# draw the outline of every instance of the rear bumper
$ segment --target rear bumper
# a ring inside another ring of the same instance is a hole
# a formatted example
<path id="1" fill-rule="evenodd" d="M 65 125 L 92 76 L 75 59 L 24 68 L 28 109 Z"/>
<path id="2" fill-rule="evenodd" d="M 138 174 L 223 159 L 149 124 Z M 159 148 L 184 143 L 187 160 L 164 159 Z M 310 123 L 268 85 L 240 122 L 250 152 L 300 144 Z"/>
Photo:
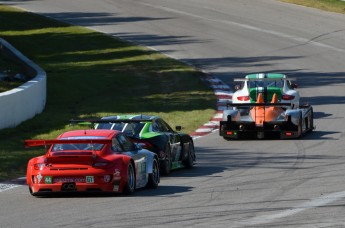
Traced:
<path id="1" fill-rule="evenodd" d="M 257 138 L 261 139 L 266 138 L 276 138 L 283 139 L 296 138 L 300 137 L 301 133 L 296 125 L 292 124 L 293 123 L 287 121 L 281 122 L 274 122 L 264 123 L 261 127 L 256 126 L 254 122 L 236 122 L 220 121 L 219 135 L 227 139 L 253 138 Z"/>
<path id="2" fill-rule="evenodd" d="M 115 182 L 104 184 L 90 184 L 80 183 L 70 182 L 65 182 L 67 183 L 44 184 L 33 184 L 29 186 L 31 191 L 33 195 L 43 195 L 51 193 L 61 193 L 66 192 L 64 193 L 81 192 L 119 192 L 119 186 L 120 182 L 119 181 L 116 185 Z"/>
<path id="3" fill-rule="evenodd" d="M 34 195 L 43 195 L 48 193 L 69 192 L 122 192 L 124 185 L 124 181 L 121 177 L 120 173 L 99 172 L 89 172 L 83 173 L 79 172 L 75 173 L 67 172 L 36 172 L 36 171 L 30 174 L 27 174 L 27 182 L 29 186 L 30 192 Z"/>

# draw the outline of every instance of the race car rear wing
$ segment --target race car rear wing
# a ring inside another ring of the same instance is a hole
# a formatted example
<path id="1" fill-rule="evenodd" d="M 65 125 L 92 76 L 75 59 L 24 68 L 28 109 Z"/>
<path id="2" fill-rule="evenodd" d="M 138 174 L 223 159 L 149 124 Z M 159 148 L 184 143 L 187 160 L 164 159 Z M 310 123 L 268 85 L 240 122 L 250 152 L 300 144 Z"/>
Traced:
<path id="1" fill-rule="evenodd" d="M 71 119 L 70 122 L 71 124 L 80 123 L 89 124 L 106 123 L 133 123 L 148 122 L 152 122 L 152 120 L 144 119 L 117 119 L 113 118 L 115 119 L 82 119 L 84 120 L 78 119 Z"/>
<path id="2" fill-rule="evenodd" d="M 247 108 L 264 106 L 265 107 L 293 107 L 293 104 L 291 103 L 234 103 L 227 103 L 226 106 L 227 108 L 231 107 L 242 108 Z"/>
<path id="3" fill-rule="evenodd" d="M 63 139 L 57 140 L 59 139 L 55 139 L 51 140 L 24 140 L 24 142 L 25 148 L 39 146 L 45 146 L 55 144 L 108 144 L 112 143 L 112 140 L 110 139 Z"/>
<path id="4" fill-rule="evenodd" d="M 227 103 L 227 106 L 236 107 L 245 107 L 262 106 L 289 106 L 293 104 L 289 103 Z"/>
<path id="5" fill-rule="evenodd" d="M 234 81 L 284 81 L 288 80 L 292 81 L 296 81 L 296 78 L 235 78 Z"/>

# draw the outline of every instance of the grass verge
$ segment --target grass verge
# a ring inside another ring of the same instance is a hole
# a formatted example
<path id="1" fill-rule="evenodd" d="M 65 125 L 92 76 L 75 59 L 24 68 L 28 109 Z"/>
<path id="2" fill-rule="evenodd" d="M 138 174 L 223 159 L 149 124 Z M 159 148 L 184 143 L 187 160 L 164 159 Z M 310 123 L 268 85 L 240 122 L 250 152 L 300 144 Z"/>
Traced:
<path id="1" fill-rule="evenodd" d="M 345 14 L 345 1 L 337 0 L 281 0 L 279 1 L 290 3 L 301 5 L 305 6 L 319 9 L 327 11 Z"/>
<path id="2" fill-rule="evenodd" d="M 55 138 L 64 131 L 73 129 L 67 124 L 70 118 L 99 117 L 106 115 L 138 113 L 158 115 L 164 118 L 173 128 L 176 124 L 184 126 L 184 132 L 190 133 L 202 124 L 209 120 L 214 113 L 216 99 L 212 91 L 201 79 L 203 74 L 187 65 L 145 48 L 136 46 L 109 36 L 87 29 L 59 22 L 13 8 L 0 5 L 0 21 L 5 22 L 0 24 L 0 36 L 10 43 L 47 72 L 47 104 L 43 113 L 13 129 L 5 129 L 0 131 L 0 181 L 25 175 L 26 165 L 29 158 L 42 154 L 42 150 L 37 149 L 27 150 L 23 148 L 23 139 L 41 139 Z"/>

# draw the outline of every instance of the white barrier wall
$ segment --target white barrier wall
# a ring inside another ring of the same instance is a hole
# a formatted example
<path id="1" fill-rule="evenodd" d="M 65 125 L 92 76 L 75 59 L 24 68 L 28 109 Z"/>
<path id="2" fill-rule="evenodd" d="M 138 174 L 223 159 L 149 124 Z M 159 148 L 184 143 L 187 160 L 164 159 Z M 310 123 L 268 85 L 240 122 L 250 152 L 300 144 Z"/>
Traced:
<path id="1" fill-rule="evenodd" d="M 46 102 L 46 73 L 41 68 L 26 57 L 7 42 L 0 38 L 0 45 L 2 49 L 6 49 L 6 51 L 11 53 L 17 59 L 22 63 L 20 64 L 25 64 L 30 71 L 34 71 L 36 75 L 33 79 L 20 86 L 19 87 L 6 92 L 0 93 L 0 129 L 15 127 L 24 121 L 33 118 L 37 114 L 41 113 L 44 109 Z"/>

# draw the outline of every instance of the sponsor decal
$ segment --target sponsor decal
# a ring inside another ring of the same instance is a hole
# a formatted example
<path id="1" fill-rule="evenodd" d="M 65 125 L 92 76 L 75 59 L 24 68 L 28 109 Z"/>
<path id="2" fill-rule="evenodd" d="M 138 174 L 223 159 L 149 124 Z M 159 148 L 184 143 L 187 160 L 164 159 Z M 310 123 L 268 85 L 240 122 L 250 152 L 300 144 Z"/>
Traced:
<path id="1" fill-rule="evenodd" d="M 57 183 L 61 182 L 63 183 L 70 182 L 81 183 L 85 183 L 85 178 L 83 177 L 55 177 L 53 181 L 53 183 Z"/>
<path id="2" fill-rule="evenodd" d="M 38 185 L 41 181 L 43 177 L 40 173 L 36 176 L 37 180 Z"/>
<path id="3" fill-rule="evenodd" d="M 45 176 L 44 179 L 45 184 L 52 184 L 52 176 Z"/>
<path id="4" fill-rule="evenodd" d="M 86 176 L 86 183 L 94 183 L 94 177 L 92 176 Z"/>
<path id="5" fill-rule="evenodd" d="M 119 169 L 115 169 L 114 172 L 114 176 L 119 177 L 120 175 L 120 170 Z"/>
<path id="6" fill-rule="evenodd" d="M 113 191 L 114 191 L 118 192 L 119 188 L 119 187 L 120 186 L 115 184 L 113 187 Z"/>
<path id="7" fill-rule="evenodd" d="M 110 182 L 110 180 L 111 176 L 109 175 L 105 175 L 104 178 L 104 182 L 106 183 Z"/>

